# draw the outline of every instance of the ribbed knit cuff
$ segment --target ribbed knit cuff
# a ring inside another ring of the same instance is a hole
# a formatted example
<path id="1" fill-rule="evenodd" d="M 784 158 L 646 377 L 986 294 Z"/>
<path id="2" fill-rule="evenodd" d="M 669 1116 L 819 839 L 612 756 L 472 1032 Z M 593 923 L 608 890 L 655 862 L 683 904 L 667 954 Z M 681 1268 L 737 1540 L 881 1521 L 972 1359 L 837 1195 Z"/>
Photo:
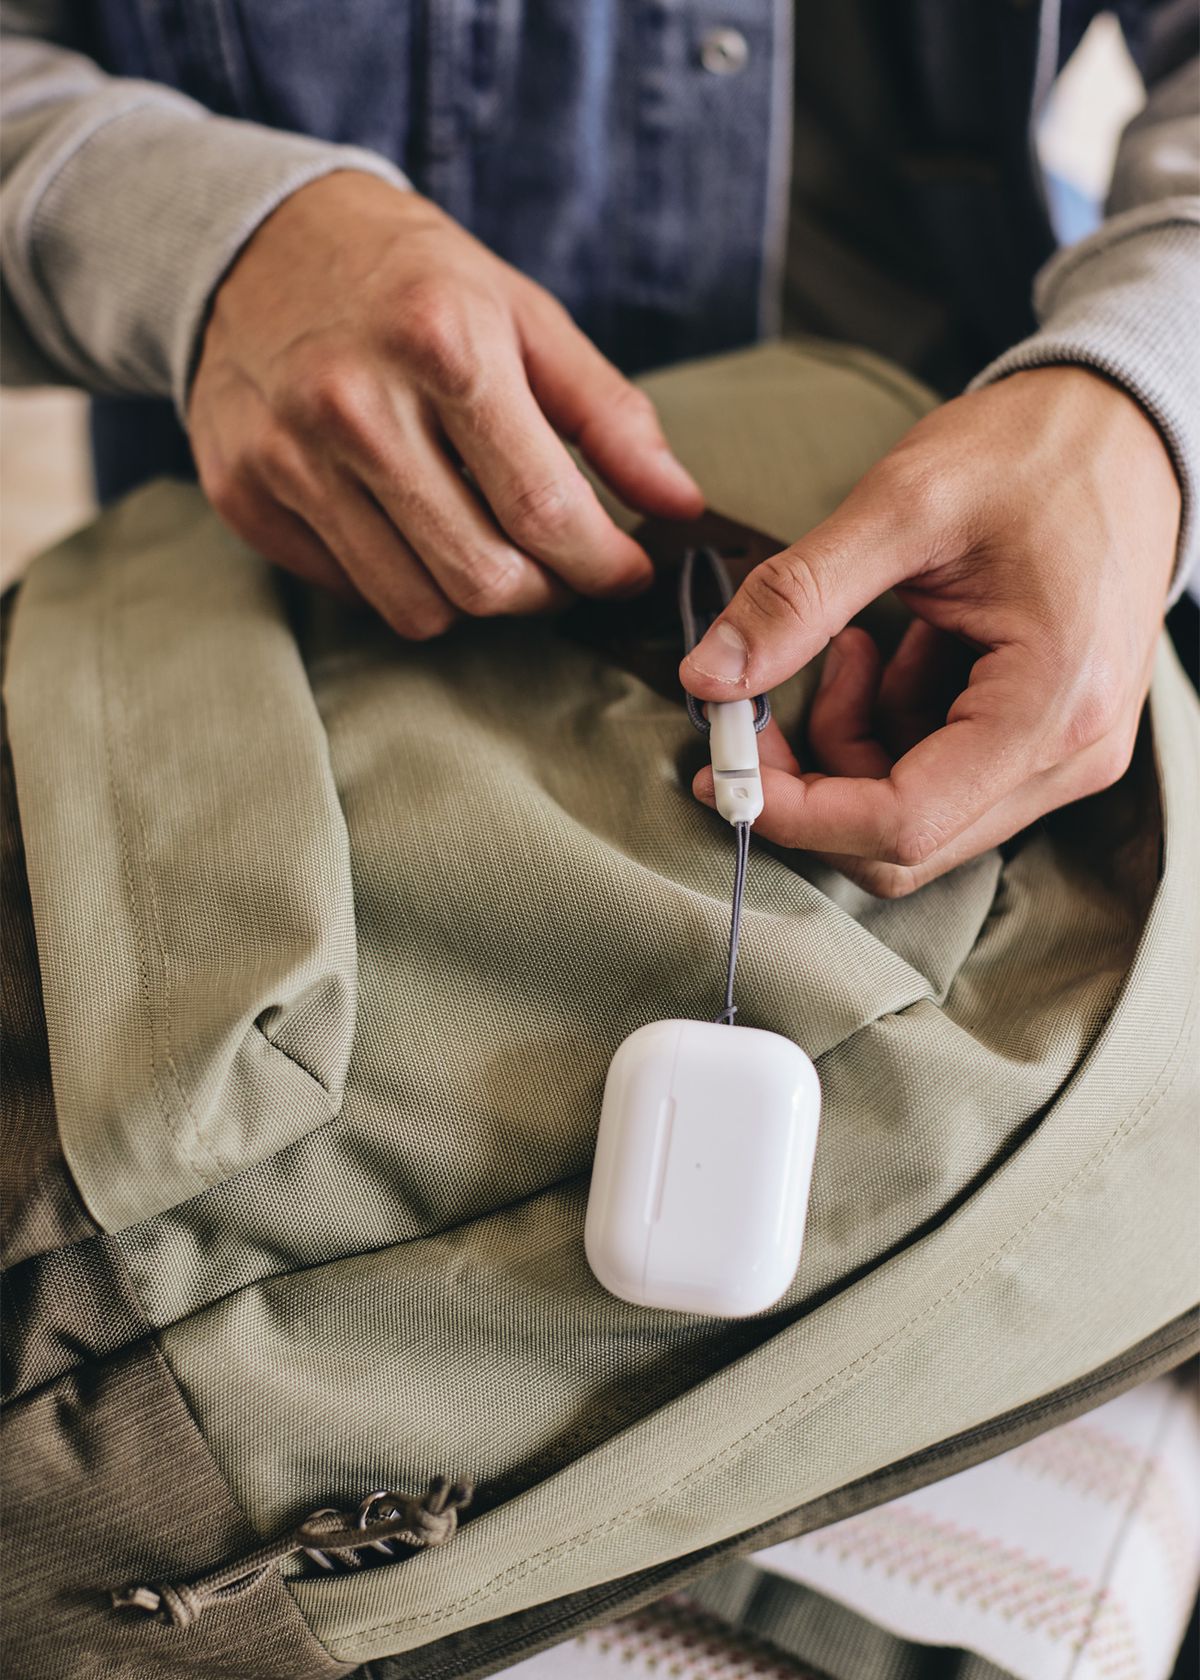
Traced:
<path id="1" fill-rule="evenodd" d="M 5 272 L 24 323 L 52 361 L 89 390 L 172 397 L 182 414 L 199 341 L 215 289 L 253 232 L 282 201 L 301 187 L 336 170 L 364 171 L 405 189 L 409 183 L 395 167 L 375 154 L 209 115 L 190 101 L 144 84 L 120 83 L 112 106 L 57 138 L 55 148 L 19 165 L 24 213 L 5 227 Z"/>
<path id="2" fill-rule="evenodd" d="M 1127 392 L 1156 424 L 1173 461 L 1182 491 L 1182 515 L 1171 603 L 1181 594 L 1200 549 L 1200 315 L 1196 303 L 1200 263 L 1200 201 L 1180 199 L 1145 207 L 1108 223 L 1094 236 L 1058 254 L 1040 274 L 1034 301 L 1041 330 L 1001 356 L 971 382 L 972 391 L 1018 371 L 1051 365 L 1072 364 L 1093 368 Z"/>

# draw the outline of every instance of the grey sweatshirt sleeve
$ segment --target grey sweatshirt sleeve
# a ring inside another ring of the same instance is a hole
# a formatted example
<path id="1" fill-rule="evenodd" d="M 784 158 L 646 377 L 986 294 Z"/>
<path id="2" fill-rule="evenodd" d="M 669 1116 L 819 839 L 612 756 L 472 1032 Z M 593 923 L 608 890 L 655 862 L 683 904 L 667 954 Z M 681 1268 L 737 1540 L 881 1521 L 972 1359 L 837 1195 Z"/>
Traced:
<path id="1" fill-rule="evenodd" d="M 172 396 L 181 412 L 212 293 L 251 234 L 289 194 L 321 176 L 340 169 L 364 170 L 404 188 L 407 180 L 390 164 L 372 153 L 213 116 L 197 103 L 163 86 L 107 76 L 89 59 L 47 39 L 5 30 L 0 76 L 5 118 L 0 133 L 0 276 L 3 282 L 3 378 L 7 384 L 71 383 L 96 392 Z"/>
<path id="2" fill-rule="evenodd" d="M 997 359 L 972 382 L 972 390 L 1023 369 L 1070 362 L 1093 368 L 1126 390 L 1157 424 L 1173 460 L 1182 490 L 1182 520 L 1172 601 L 1181 593 L 1200 556 L 1200 309 L 1197 304 L 1200 275 L 1200 68 L 1193 60 L 1149 88 L 1146 106 L 1125 130 L 1119 148 L 1104 223 L 1094 235 L 1057 253 L 1039 274 L 1033 299 L 1040 330 Z"/>

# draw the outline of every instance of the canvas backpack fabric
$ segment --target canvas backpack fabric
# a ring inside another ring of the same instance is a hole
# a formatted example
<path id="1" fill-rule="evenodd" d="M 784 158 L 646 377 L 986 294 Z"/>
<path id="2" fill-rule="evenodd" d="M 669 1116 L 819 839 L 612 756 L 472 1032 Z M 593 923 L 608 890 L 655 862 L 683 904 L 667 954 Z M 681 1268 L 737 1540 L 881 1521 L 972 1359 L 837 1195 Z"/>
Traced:
<path id="1" fill-rule="evenodd" d="M 643 602 L 538 621 L 470 623 L 433 645 L 403 644 L 369 616 L 288 582 L 225 533 L 194 487 L 162 482 L 142 490 L 36 563 L 13 614 L 5 680 L 15 793 L 7 890 L 18 939 L 6 1012 L 15 1056 L 9 1266 L 10 1625 L 20 1673 L 54 1675 L 443 1675 L 485 1672 L 617 1600 L 660 1589 L 679 1560 L 752 1544 L 798 1509 L 831 1517 L 849 1488 L 887 1497 L 889 1475 L 1017 1414 L 1044 1428 L 1109 1371 L 1183 1355 L 1197 1289 L 1194 1214 L 1198 704 L 1164 640 L 1134 761 L 1123 780 L 903 900 L 877 901 L 804 855 L 755 847 L 744 909 L 737 1020 L 789 1035 L 817 1061 L 825 1103 L 804 1256 L 793 1287 L 771 1312 L 736 1324 L 640 1309 L 609 1298 L 586 1268 L 581 1227 L 605 1068 L 620 1040 L 648 1019 L 715 1014 L 729 910 L 731 835 L 688 789 L 703 750 L 670 683 L 644 678 L 676 661 L 673 623 Z M 784 539 L 813 526 L 930 402 L 908 377 L 860 352 L 796 343 L 690 365 L 645 379 L 674 446 L 728 521 Z M 475 1498 L 445 1545 L 352 1569 L 322 1570 L 297 1558 L 182 1627 L 107 1603 L 123 1583 L 191 1580 L 326 1506 L 352 1510 L 374 1488 L 421 1490 L 438 1474 L 471 1479 Z M 775 693 L 776 715 L 799 738 L 815 667 Z M 887 602 L 870 619 L 885 641 L 902 620 Z"/>

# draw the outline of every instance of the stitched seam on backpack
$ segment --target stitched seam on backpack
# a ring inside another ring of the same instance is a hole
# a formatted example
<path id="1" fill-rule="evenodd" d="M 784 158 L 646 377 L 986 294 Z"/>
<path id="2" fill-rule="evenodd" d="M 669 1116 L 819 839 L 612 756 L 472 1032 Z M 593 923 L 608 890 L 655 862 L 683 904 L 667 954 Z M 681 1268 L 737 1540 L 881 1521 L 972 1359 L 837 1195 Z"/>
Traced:
<path id="1" fill-rule="evenodd" d="M 1146 1119 L 1173 1088 L 1185 1064 L 1178 1050 L 1192 1022 L 1196 986 L 1193 982 L 1185 1015 L 1162 1073 L 1144 1101 L 1050 1199 L 956 1285 L 854 1361 L 840 1369 L 815 1388 L 797 1396 L 739 1438 L 665 1488 L 586 1531 L 513 1565 L 472 1593 L 441 1610 L 366 1627 L 340 1647 L 351 1651 L 374 1634 L 431 1626 L 452 1618 L 457 1612 L 495 1596 L 510 1582 L 518 1581 L 552 1561 L 624 1526 L 628 1520 L 649 1510 L 716 1467 L 734 1458 L 748 1441 L 780 1432 L 788 1416 L 804 1403 L 878 1363 L 880 1357 L 916 1325 L 938 1313 L 948 1303 L 966 1293 L 998 1264 L 1079 1182 L 1091 1176 Z M 1173 1059 L 1175 1065 L 1169 1079 L 1163 1082 Z"/>
<path id="2" fill-rule="evenodd" d="M 132 759 L 127 730 L 119 723 L 120 702 L 111 675 L 111 623 L 117 586 L 103 601 L 97 635 L 106 773 L 117 826 L 128 908 L 137 946 L 139 979 L 148 1032 L 151 1080 L 163 1125 L 183 1154 L 184 1160 L 206 1188 L 212 1177 L 220 1179 L 224 1174 L 200 1135 L 195 1117 L 183 1089 L 172 1052 L 169 995 L 166 985 L 166 953 L 160 929 L 154 928 L 168 1003 L 162 1014 L 165 1040 L 163 1048 L 166 1064 L 181 1104 L 192 1127 L 192 1138 L 180 1127 L 161 1081 L 150 972 L 150 954 L 134 876 L 130 835 L 113 756 L 113 735 L 119 732 L 124 753 Z M 149 882 L 152 878 L 147 831 L 141 813 L 135 813 L 143 851 L 142 861 Z M 210 1170 L 207 1176 L 192 1155 L 193 1143 L 206 1158 Z M 151 885 L 151 917 L 154 913 L 154 897 Z"/>
<path id="3" fill-rule="evenodd" d="M 363 1259 L 414 1243 L 435 1242 L 487 1220 L 505 1215 L 543 1196 L 565 1193 L 583 1185 L 590 1170 L 590 1163 L 524 1191 L 504 1203 L 458 1217 L 427 1229 L 394 1234 L 386 1240 L 363 1249 L 350 1249 L 318 1258 L 302 1260 L 296 1256 L 297 1263 L 262 1273 L 186 1308 L 179 1316 L 156 1325 L 159 1330 L 167 1331 L 245 1293 L 345 1263 Z M 861 1023 L 825 1049 L 814 1053 L 814 1065 L 820 1068 L 828 1057 L 842 1051 L 859 1037 L 879 1025 L 904 1018 L 912 1009 L 928 1003 L 941 1011 L 942 1007 L 933 993 L 926 991 L 916 997 L 908 999 Z M 1039 1123 L 1061 1098 L 1063 1093 L 1084 1071 L 1084 1065 L 1098 1047 L 1094 1039 L 1084 1055 L 1026 1119 Z M 307 1136 L 312 1137 L 325 1127 L 336 1123 L 341 1112 L 338 1107 Z M 1178 1043 L 1177 1038 L 1156 1076 L 1161 1079 L 1169 1068 Z M 943 1223 L 946 1216 L 944 1208 L 934 1214 L 938 1224 Z M 932 983 L 914 968 L 913 973 L 928 986 Z M 1110 1016 L 1120 1005 L 1119 995 L 1110 1008 Z M 880 1263 L 887 1263 L 893 1256 L 880 1256 Z M 139 1222 L 139 1226 L 153 1223 L 154 1215 L 150 1220 Z M 281 1047 L 266 1039 L 274 1050 Z M 1002 882 L 1006 874 L 1002 868 L 999 878 Z M 115 1234 L 119 1244 L 124 1232 Z M 1186 1029 L 1186 1018 L 1180 1034 Z"/>
<path id="4" fill-rule="evenodd" d="M 385 1253 L 414 1243 L 435 1242 L 491 1219 L 504 1216 L 544 1196 L 566 1193 L 583 1186 L 590 1172 L 590 1163 L 522 1192 L 509 1200 L 423 1230 L 395 1234 L 382 1242 L 363 1249 L 354 1249 L 266 1271 L 186 1309 L 180 1316 L 158 1325 L 159 1330 L 168 1330 L 245 1293 L 331 1267 Z M 847 1034 L 813 1056 L 814 1065 L 821 1069 L 828 1057 L 841 1052 L 863 1034 L 885 1023 L 902 1020 L 910 1011 L 925 1004 L 941 1010 L 935 995 L 926 991 L 858 1024 Z M 1067 1074 L 1025 1119 L 1040 1124 L 1076 1078 L 1083 1074 L 1083 1066 L 1097 1046 L 1094 1041 Z M 337 1123 L 341 1110 L 336 1110 L 307 1136 L 315 1136 L 323 1127 Z M 1179 1041 L 1177 1037 L 1159 1071 L 1158 1079 L 1168 1070 Z M 936 1224 L 942 1224 L 948 1216 L 944 1207 L 934 1213 Z M 870 1266 L 871 1271 L 894 1257 L 886 1253 Z M 929 985 L 928 978 L 913 970 L 914 975 Z M 1109 1014 L 1119 1006 L 1115 1001 Z M 116 1233 L 118 1242 L 125 1233 Z"/>

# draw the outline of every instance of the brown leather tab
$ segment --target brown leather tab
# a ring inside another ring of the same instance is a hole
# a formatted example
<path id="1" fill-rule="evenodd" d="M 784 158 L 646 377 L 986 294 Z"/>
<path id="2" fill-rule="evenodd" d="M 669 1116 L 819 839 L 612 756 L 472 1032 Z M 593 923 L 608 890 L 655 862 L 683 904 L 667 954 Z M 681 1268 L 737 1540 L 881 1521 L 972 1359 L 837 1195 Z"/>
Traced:
<path id="1" fill-rule="evenodd" d="M 563 629 L 572 639 L 603 653 L 668 699 L 684 703 L 678 673 L 683 646 L 677 598 L 678 570 L 688 548 L 711 546 L 723 556 L 735 588 L 756 565 L 785 546 L 780 540 L 710 509 L 694 521 L 646 520 L 632 533 L 656 564 L 655 583 L 644 593 L 628 601 L 587 601 L 577 606 L 563 618 Z"/>
<path id="2" fill-rule="evenodd" d="M 647 519 L 632 533 L 658 567 L 676 571 L 689 547 L 711 547 L 721 554 L 735 583 L 739 585 L 747 573 L 763 560 L 781 550 L 787 544 L 766 533 L 727 517 L 715 509 L 708 509 L 694 521 Z"/>

